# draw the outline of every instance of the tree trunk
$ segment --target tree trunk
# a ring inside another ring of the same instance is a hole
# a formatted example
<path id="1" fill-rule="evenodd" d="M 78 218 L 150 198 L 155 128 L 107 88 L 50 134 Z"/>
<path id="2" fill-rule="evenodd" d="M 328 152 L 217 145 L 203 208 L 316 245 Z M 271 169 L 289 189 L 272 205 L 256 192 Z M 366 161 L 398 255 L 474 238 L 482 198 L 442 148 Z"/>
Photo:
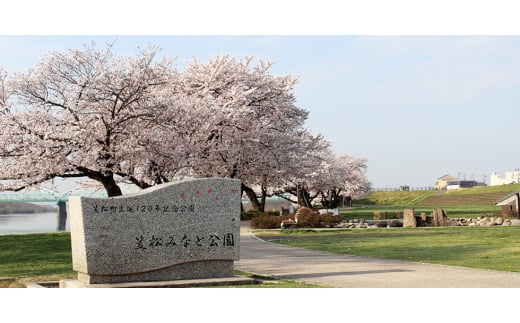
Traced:
<path id="1" fill-rule="evenodd" d="M 107 193 L 109 197 L 117 196 L 121 196 L 122 192 L 120 188 L 114 179 L 114 174 L 111 172 L 106 173 L 102 173 L 97 171 L 94 171 L 84 167 L 77 167 L 77 170 L 87 177 L 94 180 L 101 182 Z"/>
<path id="2" fill-rule="evenodd" d="M 322 205 L 330 209 L 336 208 L 339 207 L 340 201 L 340 197 L 341 189 L 335 190 L 337 189 L 332 189 L 334 190 L 329 190 L 325 192 L 322 191 L 320 192 L 322 200 Z"/>
<path id="3" fill-rule="evenodd" d="M 334 188 L 331 192 L 330 197 L 329 208 L 337 208 L 339 205 L 339 196 L 340 190 L 334 190 Z"/>
<path id="4" fill-rule="evenodd" d="M 312 208 L 312 200 L 310 197 L 310 193 L 306 190 L 302 188 L 299 188 L 298 193 L 298 202 L 299 206 L 307 207 L 308 208 Z"/>
<path id="5" fill-rule="evenodd" d="M 297 193 L 296 191 L 297 197 L 297 201 L 298 207 L 300 207 L 304 206 L 303 191 L 302 193 L 303 189 L 301 188 L 297 188 Z"/>
<path id="6" fill-rule="evenodd" d="M 260 207 L 262 212 L 265 211 L 265 207 L 267 194 L 267 187 L 266 189 L 263 185 L 261 189 L 262 193 Z"/>
<path id="7" fill-rule="evenodd" d="M 105 176 L 101 181 L 107 193 L 108 197 L 121 196 L 122 192 L 120 188 L 115 181 L 112 175 L 108 176 Z"/>
<path id="8" fill-rule="evenodd" d="M 344 206 L 348 207 L 349 208 L 353 207 L 352 206 L 352 197 L 350 196 L 346 196 L 344 199 Z"/>
<path id="9" fill-rule="evenodd" d="M 323 206 L 327 208 L 329 208 L 329 204 L 328 195 L 326 194 L 322 191 L 320 191 L 321 198 L 321 202 L 322 206 Z M 329 193 L 329 191 L 326 192 Z"/>
<path id="10" fill-rule="evenodd" d="M 297 200 L 291 199 L 290 197 L 286 197 L 285 195 L 278 193 L 273 194 L 276 195 L 278 197 L 290 202 L 294 204 L 298 204 Z M 295 196 L 296 196 L 296 193 L 292 191 L 289 191 L 291 192 L 287 192 L 289 193 Z"/>
<path id="11" fill-rule="evenodd" d="M 262 212 L 264 211 L 261 205 L 255 192 L 250 188 L 242 184 L 242 189 L 246 194 L 250 200 L 251 201 L 253 210 L 259 211 Z"/>

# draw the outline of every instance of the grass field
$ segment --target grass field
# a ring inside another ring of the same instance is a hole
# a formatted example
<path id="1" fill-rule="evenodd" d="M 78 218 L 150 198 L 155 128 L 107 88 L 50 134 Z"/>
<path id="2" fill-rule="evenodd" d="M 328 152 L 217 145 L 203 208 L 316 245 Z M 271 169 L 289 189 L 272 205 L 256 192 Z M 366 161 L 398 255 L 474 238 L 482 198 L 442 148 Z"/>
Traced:
<path id="1" fill-rule="evenodd" d="M 347 229 L 334 231 L 314 229 L 298 230 L 255 230 L 255 234 L 261 237 L 274 236 L 282 244 L 329 252 L 381 258 L 440 264 L 505 271 L 520 272 L 520 226 L 499 227 L 456 227 L 403 229 L 405 228 L 379 229 Z M 75 277 L 71 264 L 70 233 L 54 233 L 52 234 L 36 234 L 0 236 L 0 278 L 0 287 L 25 287 L 24 283 L 28 281 L 54 281 L 65 278 Z M 257 277 L 265 282 L 261 285 L 250 285 L 242 287 L 257 288 L 281 288 L 320 287 L 287 280 L 274 279 L 267 277 Z M 247 272 L 236 274 L 248 276 Z"/>
<path id="2" fill-rule="evenodd" d="M 76 276 L 72 270 L 70 242 L 70 233 L 51 233 L 47 234 L 9 235 L 0 236 L 0 277 L 6 277 L 11 278 L 0 281 L 0 287 L 25 287 L 24 282 L 29 281 L 50 281 L 65 278 L 70 278 Z"/>
<path id="3" fill-rule="evenodd" d="M 261 231 L 255 231 L 256 236 L 263 237 L 278 235 L 283 239 L 272 241 L 281 244 L 328 252 L 380 258 L 449 265 L 485 269 L 516 272 L 520 272 L 520 226 L 513 227 L 465 227 L 423 228 L 405 229 L 401 228 L 385 229 L 365 229 L 343 230 L 335 232 L 314 230 L 296 231 L 281 230 Z"/>
<path id="4" fill-rule="evenodd" d="M 56 281 L 67 278 L 75 278 L 76 274 L 72 269 L 70 233 L 64 232 L 60 233 L 16 235 L 0 236 L 0 288 L 24 288 L 26 282 L 43 281 Z M 269 277 L 254 275 L 244 272 L 235 271 L 236 275 L 252 277 L 262 281 L 262 284 L 255 285 L 231 286 L 237 288 L 315 288 L 321 286 L 313 284 L 308 284 L 291 280 L 277 279 Z"/>

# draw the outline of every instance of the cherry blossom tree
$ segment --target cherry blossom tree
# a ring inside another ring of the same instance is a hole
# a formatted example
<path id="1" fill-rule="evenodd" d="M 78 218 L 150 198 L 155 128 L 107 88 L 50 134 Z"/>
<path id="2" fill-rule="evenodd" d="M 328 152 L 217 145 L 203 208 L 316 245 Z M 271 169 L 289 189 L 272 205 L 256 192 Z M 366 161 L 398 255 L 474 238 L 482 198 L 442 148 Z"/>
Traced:
<path id="1" fill-rule="evenodd" d="M 300 178 L 311 172 L 320 163 L 321 157 L 321 150 L 329 144 L 321 135 L 314 135 L 306 131 L 302 131 L 301 133 L 289 134 L 284 138 L 291 143 L 281 149 L 277 149 L 273 146 L 267 147 L 265 151 L 267 155 L 265 167 L 261 167 L 243 180 L 247 184 L 244 189 L 245 192 L 250 199 L 255 209 L 264 211 L 265 207 L 266 198 L 275 195 L 279 187 L 283 187 L 293 178 Z"/>
<path id="2" fill-rule="evenodd" d="M 7 77 L 7 72 L 4 70 L 0 68 L 0 114 L 8 113 L 9 109 L 7 100 L 9 95 L 9 94 L 6 83 Z"/>
<path id="3" fill-rule="evenodd" d="M 120 183 L 125 182 L 144 188 L 183 177 L 223 177 L 241 179 L 243 190 L 257 210 L 263 210 L 268 196 L 295 189 L 298 197 L 309 205 L 319 193 L 325 201 L 334 201 L 341 193 L 352 194 L 363 189 L 364 173 L 358 172 L 364 165 L 362 160 L 331 157 L 330 144 L 323 136 L 310 133 L 304 126 L 309 113 L 296 105 L 293 89 L 298 80 L 291 75 L 271 75 L 271 63 L 260 61 L 255 65 L 251 56 L 241 60 L 225 55 L 216 57 L 205 63 L 194 60 L 181 72 L 174 70 L 172 58 L 158 58 L 159 49 L 153 47 L 141 50 L 135 57 L 113 55 L 110 44 L 105 50 L 99 50 L 92 44 L 81 49 L 52 53 L 33 69 L 7 79 L 6 72 L 0 71 L 0 124 L 3 130 L 0 134 L 0 190 L 19 190 L 58 177 L 87 177 L 103 186 L 109 196 L 121 195 Z"/>
<path id="4" fill-rule="evenodd" d="M 311 208 L 313 201 L 317 198 L 321 197 L 321 204 L 326 207 L 333 208 L 338 206 L 342 198 L 349 200 L 353 197 L 365 194 L 370 189 L 370 184 L 365 173 L 367 159 L 361 158 L 357 158 L 343 154 L 337 155 L 327 149 L 322 149 L 321 154 L 320 163 L 311 170 L 299 177 L 293 179 L 284 186 L 276 191 L 276 195 L 284 198 L 299 205 Z M 284 193 L 291 193 L 289 197 Z"/>
<path id="5" fill-rule="evenodd" d="M 203 146 L 191 167 L 200 176 L 207 176 L 237 178 L 243 182 L 242 189 L 250 199 L 255 209 L 263 210 L 268 192 L 272 187 L 279 186 L 289 178 L 309 169 L 302 166 L 312 160 L 312 154 L 317 148 L 318 136 L 313 137 L 303 126 L 309 113 L 295 105 L 295 98 L 292 92 L 297 80 L 291 76 L 276 76 L 271 74 L 269 70 L 273 64 L 261 61 L 253 67 L 251 57 L 240 60 L 225 55 L 214 58 L 207 63 L 195 61 L 188 65 L 182 76 L 184 92 L 206 102 L 207 110 L 206 123 L 200 128 L 204 130 L 199 141 Z"/>
<path id="6" fill-rule="evenodd" d="M 324 162 L 320 171 L 320 181 L 318 185 L 322 205 L 330 208 L 334 208 L 338 207 L 342 196 L 349 201 L 353 198 L 366 194 L 371 187 L 365 172 L 367 159 L 361 158 L 357 158 L 344 154 L 332 155 L 329 160 Z"/>
<path id="7" fill-rule="evenodd" d="M 0 136 L 0 177 L 3 181 L 3 189 L 17 190 L 46 181 L 55 177 L 87 177 L 101 183 L 109 196 L 122 195 L 117 182 L 118 177 L 130 180 L 134 184 L 144 186 L 153 184 L 144 180 L 141 175 L 150 173 L 151 163 L 144 142 L 157 131 L 157 118 L 169 115 L 163 112 L 168 107 L 161 100 L 163 91 L 169 91 L 175 74 L 171 59 L 156 60 L 158 50 L 154 48 L 143 49 L 134 57 L 114 56 L 109 45 L 106 50 L 97 50 L 92 43 L 81 50 L 70 50 L 63 53 L 55 52 L 44 58 L 39 65 L 25 73 L 15 75 L 9 82 L 11 90 L 11 111 L 2 115 L 0 121 L 3 130 Z"/>

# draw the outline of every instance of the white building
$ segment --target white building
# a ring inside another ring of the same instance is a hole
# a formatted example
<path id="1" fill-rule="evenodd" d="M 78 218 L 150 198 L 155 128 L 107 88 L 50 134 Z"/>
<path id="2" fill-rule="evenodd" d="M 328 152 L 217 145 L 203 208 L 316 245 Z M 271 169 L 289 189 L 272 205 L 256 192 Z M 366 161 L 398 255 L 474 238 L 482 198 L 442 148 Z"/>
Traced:
<path id="1" fill-rule="evenodd" d="M 520 169 L 519 171 L 518 169 L 510 172 L 505 172 L 505 178 L 502 178 L 495 172 L 492 173 L 490 179 L 490 186 L 503 185 L 512 184 L 516 184 L 520 183 Z"/>

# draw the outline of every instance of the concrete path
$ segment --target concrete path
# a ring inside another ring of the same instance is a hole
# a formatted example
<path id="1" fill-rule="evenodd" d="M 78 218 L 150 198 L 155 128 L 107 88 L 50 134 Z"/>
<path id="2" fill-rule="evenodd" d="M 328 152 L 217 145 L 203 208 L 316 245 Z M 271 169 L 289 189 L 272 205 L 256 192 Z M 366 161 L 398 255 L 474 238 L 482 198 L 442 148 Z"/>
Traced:
<path id="1" fill-rule="evenodd" d="M 240 260 L 235 263 L 235 269 L 253 273 L 313 283 L 332 287 L 373 288 L 485 288 L 520 287 L 520 273 L 515 273 L 419 263 L 326 253 L 279 245 L 261 240 L 252 235 L 248 221 L 242 221 L 240 243 Z"/>

